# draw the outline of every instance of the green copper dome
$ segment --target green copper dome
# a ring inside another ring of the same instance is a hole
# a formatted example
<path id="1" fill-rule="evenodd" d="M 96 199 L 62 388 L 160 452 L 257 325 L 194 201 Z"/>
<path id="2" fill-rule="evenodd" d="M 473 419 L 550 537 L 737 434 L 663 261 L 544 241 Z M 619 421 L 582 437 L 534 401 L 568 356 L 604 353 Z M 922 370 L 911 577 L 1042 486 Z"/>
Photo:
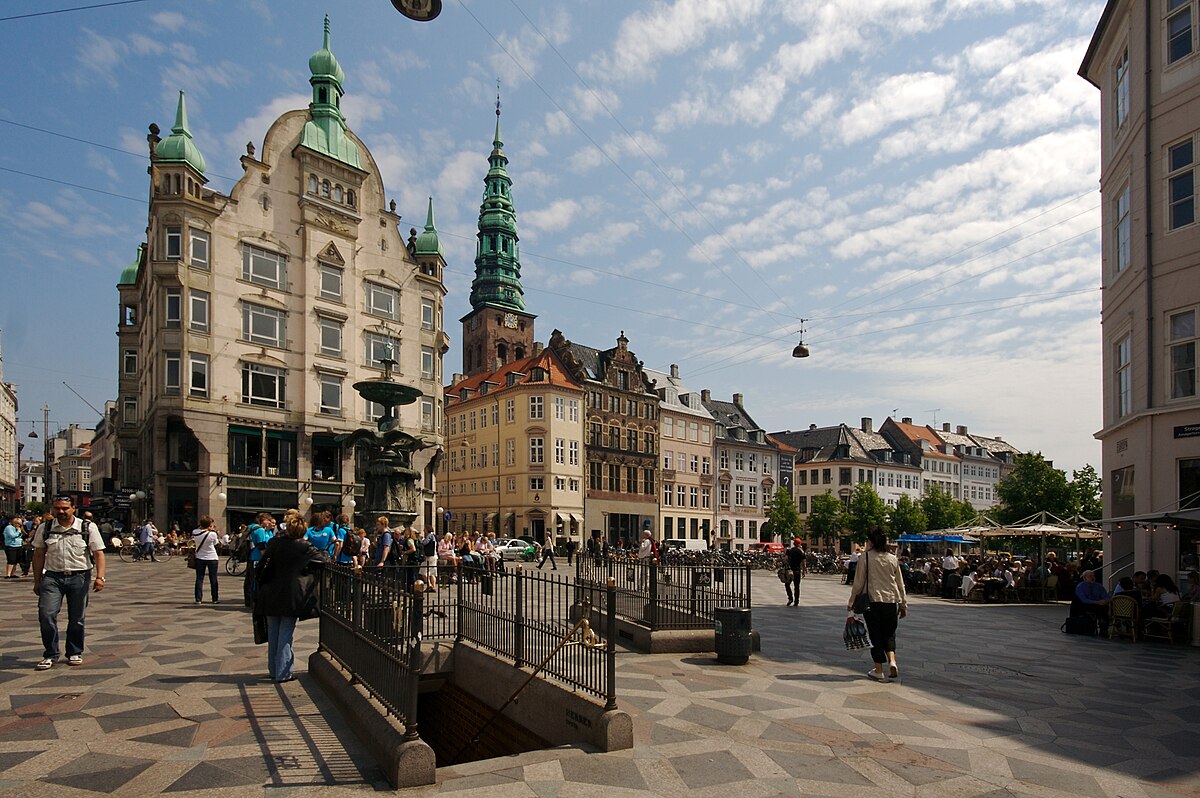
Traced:
<path id="1" fill-rule="evenodd" d="M 445 259 L 445 253 L 440 241 L 435 225 L 432 200 L 430 196 L 428 206 L 427 220 L 423 232 L 416 238 L 415 247 L 415 254 L 422 255 L 438 255 Z"/>
<path id="2" fill-rule="evenodd" d="M 187 163 L 202 174 L 205 170 L 206 166 L 205 160 L 193 140 L 189 130 L 184 92 L 180 89 L 175 123 L 172 129 L 172 134 L 158 142 L 155 150 L 158 161 L 168 163 Z"/>
<path id="3" fill-rule="evenodd" d="M 511 180 L 507 172 L 508 159 L 504 153 L 500 127 L 500 103 L 497 97 L 495 133 L 479 216 L 474 278 L 469 299 L 474 311 L 486 306 L 519 311 L 524 311 L 523 288 L 520 281 L 519 238 L 517 233 L 516 216 L 511 190 Z"/>
<path id="4" fill-rule="evenodd" d="M 139 271 L 143 248 L 139 244 L 136 257 L 134 262 L 123 269 L 117 286 L 124 286 L 136 284 Z"/>
<path id="5" fill-rule="evenodd" d="M 310 57 L 309 62 L 310 71 L 313 77 L 326 77 L 331 78 L 340 84 L 344 82 L 344 73 L 337 59 L 330 49 L 330 32 L 329 17 L 325 16 L 323 46 Z"/>

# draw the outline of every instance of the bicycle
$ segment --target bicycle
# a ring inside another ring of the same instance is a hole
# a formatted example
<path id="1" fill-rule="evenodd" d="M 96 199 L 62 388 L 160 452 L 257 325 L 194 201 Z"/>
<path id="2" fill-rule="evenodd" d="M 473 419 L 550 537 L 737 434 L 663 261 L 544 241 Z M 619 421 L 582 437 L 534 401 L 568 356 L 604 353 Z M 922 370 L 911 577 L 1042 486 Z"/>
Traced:
<path id="1" fill-rule="evenodd" d="M 146 556 L 143 552 L 141 544 L 137 543 L 125 543 L 119 547 L 118 554 L 122 562 L 136 562 L 140 561 L 159 562 L 158 555 L 163 554 L 156 547 L 151 556 Z M 169 555 L 164 555 L 164 558 Z"/>
<path id="2" fill-rule="evenodd" d="M 236 576 L 245 572 L 247 565 L 246 561 L 240 560 L 234 556 L 230 556 L 226 558 L 225 571 L 229 576 Z"/>

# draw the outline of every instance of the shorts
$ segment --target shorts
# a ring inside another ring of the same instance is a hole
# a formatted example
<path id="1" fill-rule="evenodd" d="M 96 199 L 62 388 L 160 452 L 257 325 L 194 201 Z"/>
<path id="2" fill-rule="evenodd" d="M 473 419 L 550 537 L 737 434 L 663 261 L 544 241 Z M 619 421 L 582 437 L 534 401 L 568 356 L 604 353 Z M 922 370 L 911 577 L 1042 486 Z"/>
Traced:
<path id="1" fill-rule="evenodd" d="M 6 561 L 7 565 L 19 565 L 23 563 L 23 556 L 24 552 L 22 547 L 9 547 L 5 546 Z"/>
<path id="2" fill-rule="evenodd" d="M 425 556 L 424 561 L 425 565 L 429 567 L 436 567 L 438 563 L 438 555 L 433 555 L 431 556 Z"/>

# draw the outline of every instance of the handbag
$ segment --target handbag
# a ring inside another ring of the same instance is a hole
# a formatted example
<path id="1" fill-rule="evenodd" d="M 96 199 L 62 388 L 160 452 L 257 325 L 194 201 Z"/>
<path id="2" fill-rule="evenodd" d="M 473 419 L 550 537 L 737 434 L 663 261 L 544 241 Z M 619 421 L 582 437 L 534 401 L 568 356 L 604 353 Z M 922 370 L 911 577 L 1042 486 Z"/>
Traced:
<path id="1" fill-rule="evenodd" d="M 790 580 L 790 573 L 789 569 L 785 567 L 780 567 L 777 572 L 777 576 L 782 583 L 787 584 Z"/>
<path id="2" fill-rule="evenodd" d="M 197 568 L 197 561 L 194 550 L 190 550 L 187 555 L 187 568 L 194 570 Z"/>
<path id="3" fill-rule="evenodd" d="M 846 620 L 843 637 L 846 649 L 849 650 L 857 650 L 870 647 L 870 644 L 866 627 L 862 621 L 854 617 L 848 617 Z"/>
<path id="4" fill-rule="evenodd" d="M 855 598 L 852 607 L 852 611 L 858 615 L 862 615 L 870 609 L 871 601 L 868 591 L 869 563 L 869 557 L 865 551 L 861 558 L 864 563 L 864 578 L 863 576 L 864 587 L 863 592 L 859 593 Z"/>
<path id="5" fill-rule="evenodd" d="M 252 616 L 253 638 L 256 645 L 264 644 L 268 642 L 268 632 L 266 616 L 255 612 Z"/>

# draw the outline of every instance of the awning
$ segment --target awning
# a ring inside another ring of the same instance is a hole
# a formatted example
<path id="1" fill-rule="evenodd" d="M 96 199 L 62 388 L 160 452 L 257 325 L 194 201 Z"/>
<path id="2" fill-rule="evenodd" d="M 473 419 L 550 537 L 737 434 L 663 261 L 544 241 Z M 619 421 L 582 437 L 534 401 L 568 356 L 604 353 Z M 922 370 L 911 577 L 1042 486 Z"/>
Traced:
<path id="1" fill-rule="evenodd" d="M 571 513 L 570 516 L 573 521 L 582 528 L 583 524 L 583 520 L 582 516 Z"/>
<path id="2" fill-rule="evenodd" d="M 507 512 L 503 518 L 503 522 L 507 524 L 510 521 L 515 517 L 515 512 Z"/>
<path id="3" fill-rule="evenodd" d="M 484 525 L 490 525 L 496 516 L 496 512 L 486 513 L 484 520 Z"/>

